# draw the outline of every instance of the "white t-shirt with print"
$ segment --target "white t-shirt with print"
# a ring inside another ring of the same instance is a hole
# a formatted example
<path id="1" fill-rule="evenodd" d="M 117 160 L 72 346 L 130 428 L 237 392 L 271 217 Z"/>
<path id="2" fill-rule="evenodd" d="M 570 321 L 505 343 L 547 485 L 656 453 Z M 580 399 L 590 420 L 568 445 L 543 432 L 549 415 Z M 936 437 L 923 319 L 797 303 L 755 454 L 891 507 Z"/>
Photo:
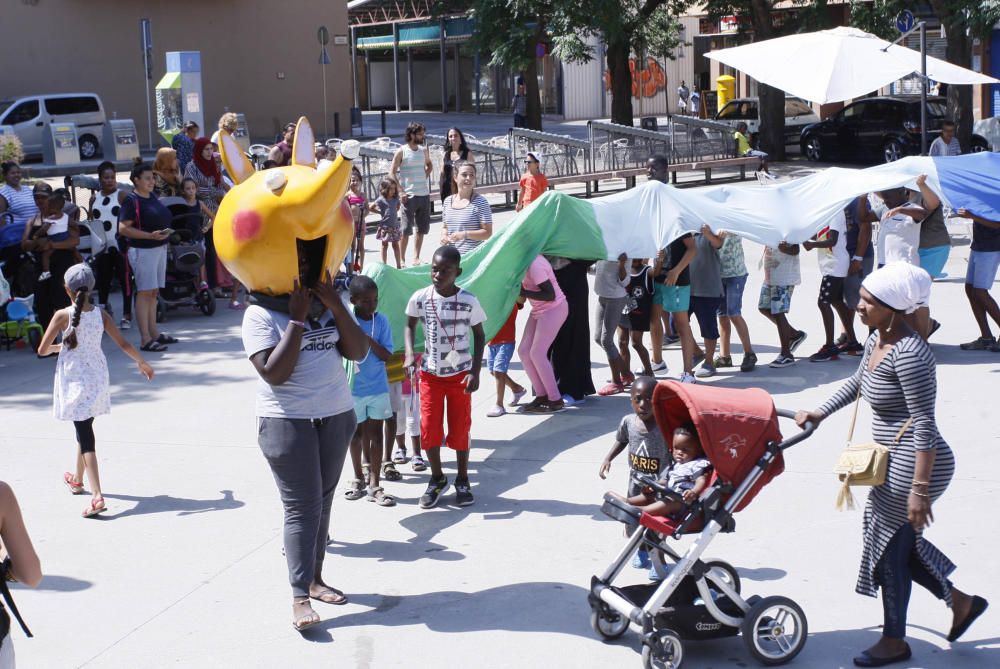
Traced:
<path id="1" fill-rule="evenodd" d="M 870 209 L 880 218 L 877 227 L 876 257 L 878 266 L 898 261 L 904 261 L 916 266 L 920 267 L 919 252 L 920 224 L 911 217 L 901 213 L 897 213 L 892 216 L 888 216 L 890 209 L 881 200 L 877 200 Z M 912 202 L 905 202 L 901 207 L 920 207 Z"/>
<path id="2" fill-rule="evenodd" d="M 763 264 L 765 275 L 764 284 L 770 286 L 791 286 L 798 285 L 801 281 L 799 256 L 785 253 L 776 247 L 765 247 Z"/>
<path id="3" fill-rule="evenodd" d="M 487 317 L 477 298 L 461 288 L 455 295 L 448 297 L 442 296 L 431 286 L 414 293 L 406 307 L 407 316 L 419 318 L 424 328 L 425 352 L 422 364 L 422 370 L 441 377 L 453 376 L 470 370 L 472 366 L 472 327 L 486 321 Z M 454 351 L 456 356 L 449 355 Z"/>
<path id="4" fill-rule="evenodd" d="M 821 240 L 825 240 L 830 232 L 836 231 L 839 235 L 836 244 L 831 248 L 821 248 L 817 249 L 819 268 L 822 275 L 836 277 L 847 277 L 850 261 L 846 246 L 846 217 L 842 209 L 830 220 L 817 236 Z"/>

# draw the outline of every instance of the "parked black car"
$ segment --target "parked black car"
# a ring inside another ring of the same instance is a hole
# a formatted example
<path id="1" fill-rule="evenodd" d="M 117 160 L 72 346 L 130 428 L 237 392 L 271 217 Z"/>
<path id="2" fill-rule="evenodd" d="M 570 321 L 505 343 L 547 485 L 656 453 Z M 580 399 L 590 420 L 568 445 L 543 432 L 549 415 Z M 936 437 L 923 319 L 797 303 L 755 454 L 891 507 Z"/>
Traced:
<path id="1" fill-rule="evenodd" d="M 901 95 L 866 98 L 853 102 L 826 120 L 805 127 L 802 131 L 800 143 L 802 154 L 814 161 L 837 159 L 846 160 L 892 162 L 908 155 L 919 155 L 921 140 L 920 97 L 915 95 Z M 945 97 L 927 97 L 928 143 L 937 137 L 947 112 Z M 989 145 L 984 138 L 974 135 L 972 141 L 972 151 L 984 150 Z"/>

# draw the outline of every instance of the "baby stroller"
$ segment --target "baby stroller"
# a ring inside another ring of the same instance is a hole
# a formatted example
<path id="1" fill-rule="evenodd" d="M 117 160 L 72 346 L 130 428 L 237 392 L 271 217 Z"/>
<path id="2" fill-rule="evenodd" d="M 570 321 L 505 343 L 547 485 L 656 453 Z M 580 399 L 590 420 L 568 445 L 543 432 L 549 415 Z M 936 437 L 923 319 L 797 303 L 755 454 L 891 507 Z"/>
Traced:
<path id="1" fill-rule="evenodd" d="M 26 297 L 13 297 L 6 304 L 0 305 L 0 344 L 9 350 L 12 346 L 22 348 L 27 343 L 34 352 L 38 351 L 44 332 L 42 326 L 36 321 L 33 309 L 34 296 Z"/>
<path id="2" fill-rule="evenodd" d="M 683 640 L 701 640 L 742 634 L 749 653 L 761 663 L 769 666 L 787 663 L 801 651 L 808 637 L 806 616 L 796 602 L 784 597 L 742 598 L 740 579 L 734 567 L 722 561 L 701 559 L 704 552 L 717 533 L 735 531 L 734 513 L 746 507 L 764 485 L 783 471 L 783 450 L 808 438 L 815 429 L 812 425 L 782 442 L 777 418 L 795 418 L 792 411 L 776 410 L 769 395 L 761 389 L 731 389 L 666 381 L 657 385 L 653 397 L 655 419 L 669 445 L 675 428 L 692 420 L 706 456 L 713 466 L 710 482 L 698 500 L 679 518 L 651 516 L 609 494 L 605 496 L 602 512 L 635 528 L 625 546 L 603 574 L 592 578 L 588 600 L 592 610 L 591 625 L 601 638 L 614 639 L 625 633 L 633 622 L 642 632 L 644 668 L 677 669 L 683 660 Z M 662 580 L 647 584 L 619 587 L 612 584 L 639 548 L 646 547 Z M 680 496 L 651 477 L 642 474 L 637 479 L 664 499 L 680 500 Z M 681 556 L 668 541 L 686 534 L 700 535 Z"/>
<path id="3" fill-rule="evenodd" d="M 160 200 L 173 213 L 172 226 L 174 231 L 169 240 L 165 286 L 159 293 L 157 308 L 157 322 L 163 322 L 167 310 L 185 306 L 198 308 L 206 316 L 214 315 L 216 308 L 216 300 L 211 290 L 201 287 L 200 272 L 205 263 L 205 253 L 201 230 L 203 218 L 200 214 L 193 216 L 186 213 L 186 204 L 182 198 L 167 197 Z"/>

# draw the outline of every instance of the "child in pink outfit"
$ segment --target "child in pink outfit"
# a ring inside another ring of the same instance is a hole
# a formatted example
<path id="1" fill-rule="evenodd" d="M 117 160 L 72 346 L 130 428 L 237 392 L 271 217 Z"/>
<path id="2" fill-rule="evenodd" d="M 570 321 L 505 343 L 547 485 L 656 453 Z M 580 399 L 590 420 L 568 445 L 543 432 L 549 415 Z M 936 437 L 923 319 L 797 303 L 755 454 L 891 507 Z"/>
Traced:
<path id="1" fill-rule="evenodd" d="M 556 279 L 552 265 L 540 254 L 532 261 L 522 282 L 520 294 L 531 303 L 531 311 L 518 350 L 519 356 L 536 396 L 533 402 L 524 408 L 525 413 L 550 413 L 561 411 L 564 406 L 552 366 L 548 358 L 548 351 L 568 314 L 568 303 Z"/>

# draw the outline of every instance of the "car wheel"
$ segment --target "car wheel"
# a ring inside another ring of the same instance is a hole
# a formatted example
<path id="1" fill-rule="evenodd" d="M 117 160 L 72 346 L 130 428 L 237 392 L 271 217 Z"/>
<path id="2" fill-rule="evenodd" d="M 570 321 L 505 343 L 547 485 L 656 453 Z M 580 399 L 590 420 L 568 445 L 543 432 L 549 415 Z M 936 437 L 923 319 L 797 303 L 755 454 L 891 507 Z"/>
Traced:
<path id="1" fill-rule="evenodd" d="M 888 139 L 883 146 L 883 156 L 885 164 L 897 161 L 906 155 L 905 149 L 900 141 L 896 139 Z"/>
<path id="2" fill-rule="evenodd" d="M 820 139 L 816 136 L 806 136 L 801 142 L 802 153 L 806 155 L 807 159 L 811 161 L 818 162 L 823 159 L 823 152 Z"/>
<path id="3" fill-rule="evenodd" d="M 988 141 L 984 138 L 979 136 L 973 136 L 971 142 L 970 153 L 986 152 L 990 150 Z"/>
<path id="4" fill-rule="evenodd" d="M 96 158 L 99 152 L 99 142 L 93 135 L 84 135 L 79 138 L 78 144 L 81 160 L 88 160 Z"/>

